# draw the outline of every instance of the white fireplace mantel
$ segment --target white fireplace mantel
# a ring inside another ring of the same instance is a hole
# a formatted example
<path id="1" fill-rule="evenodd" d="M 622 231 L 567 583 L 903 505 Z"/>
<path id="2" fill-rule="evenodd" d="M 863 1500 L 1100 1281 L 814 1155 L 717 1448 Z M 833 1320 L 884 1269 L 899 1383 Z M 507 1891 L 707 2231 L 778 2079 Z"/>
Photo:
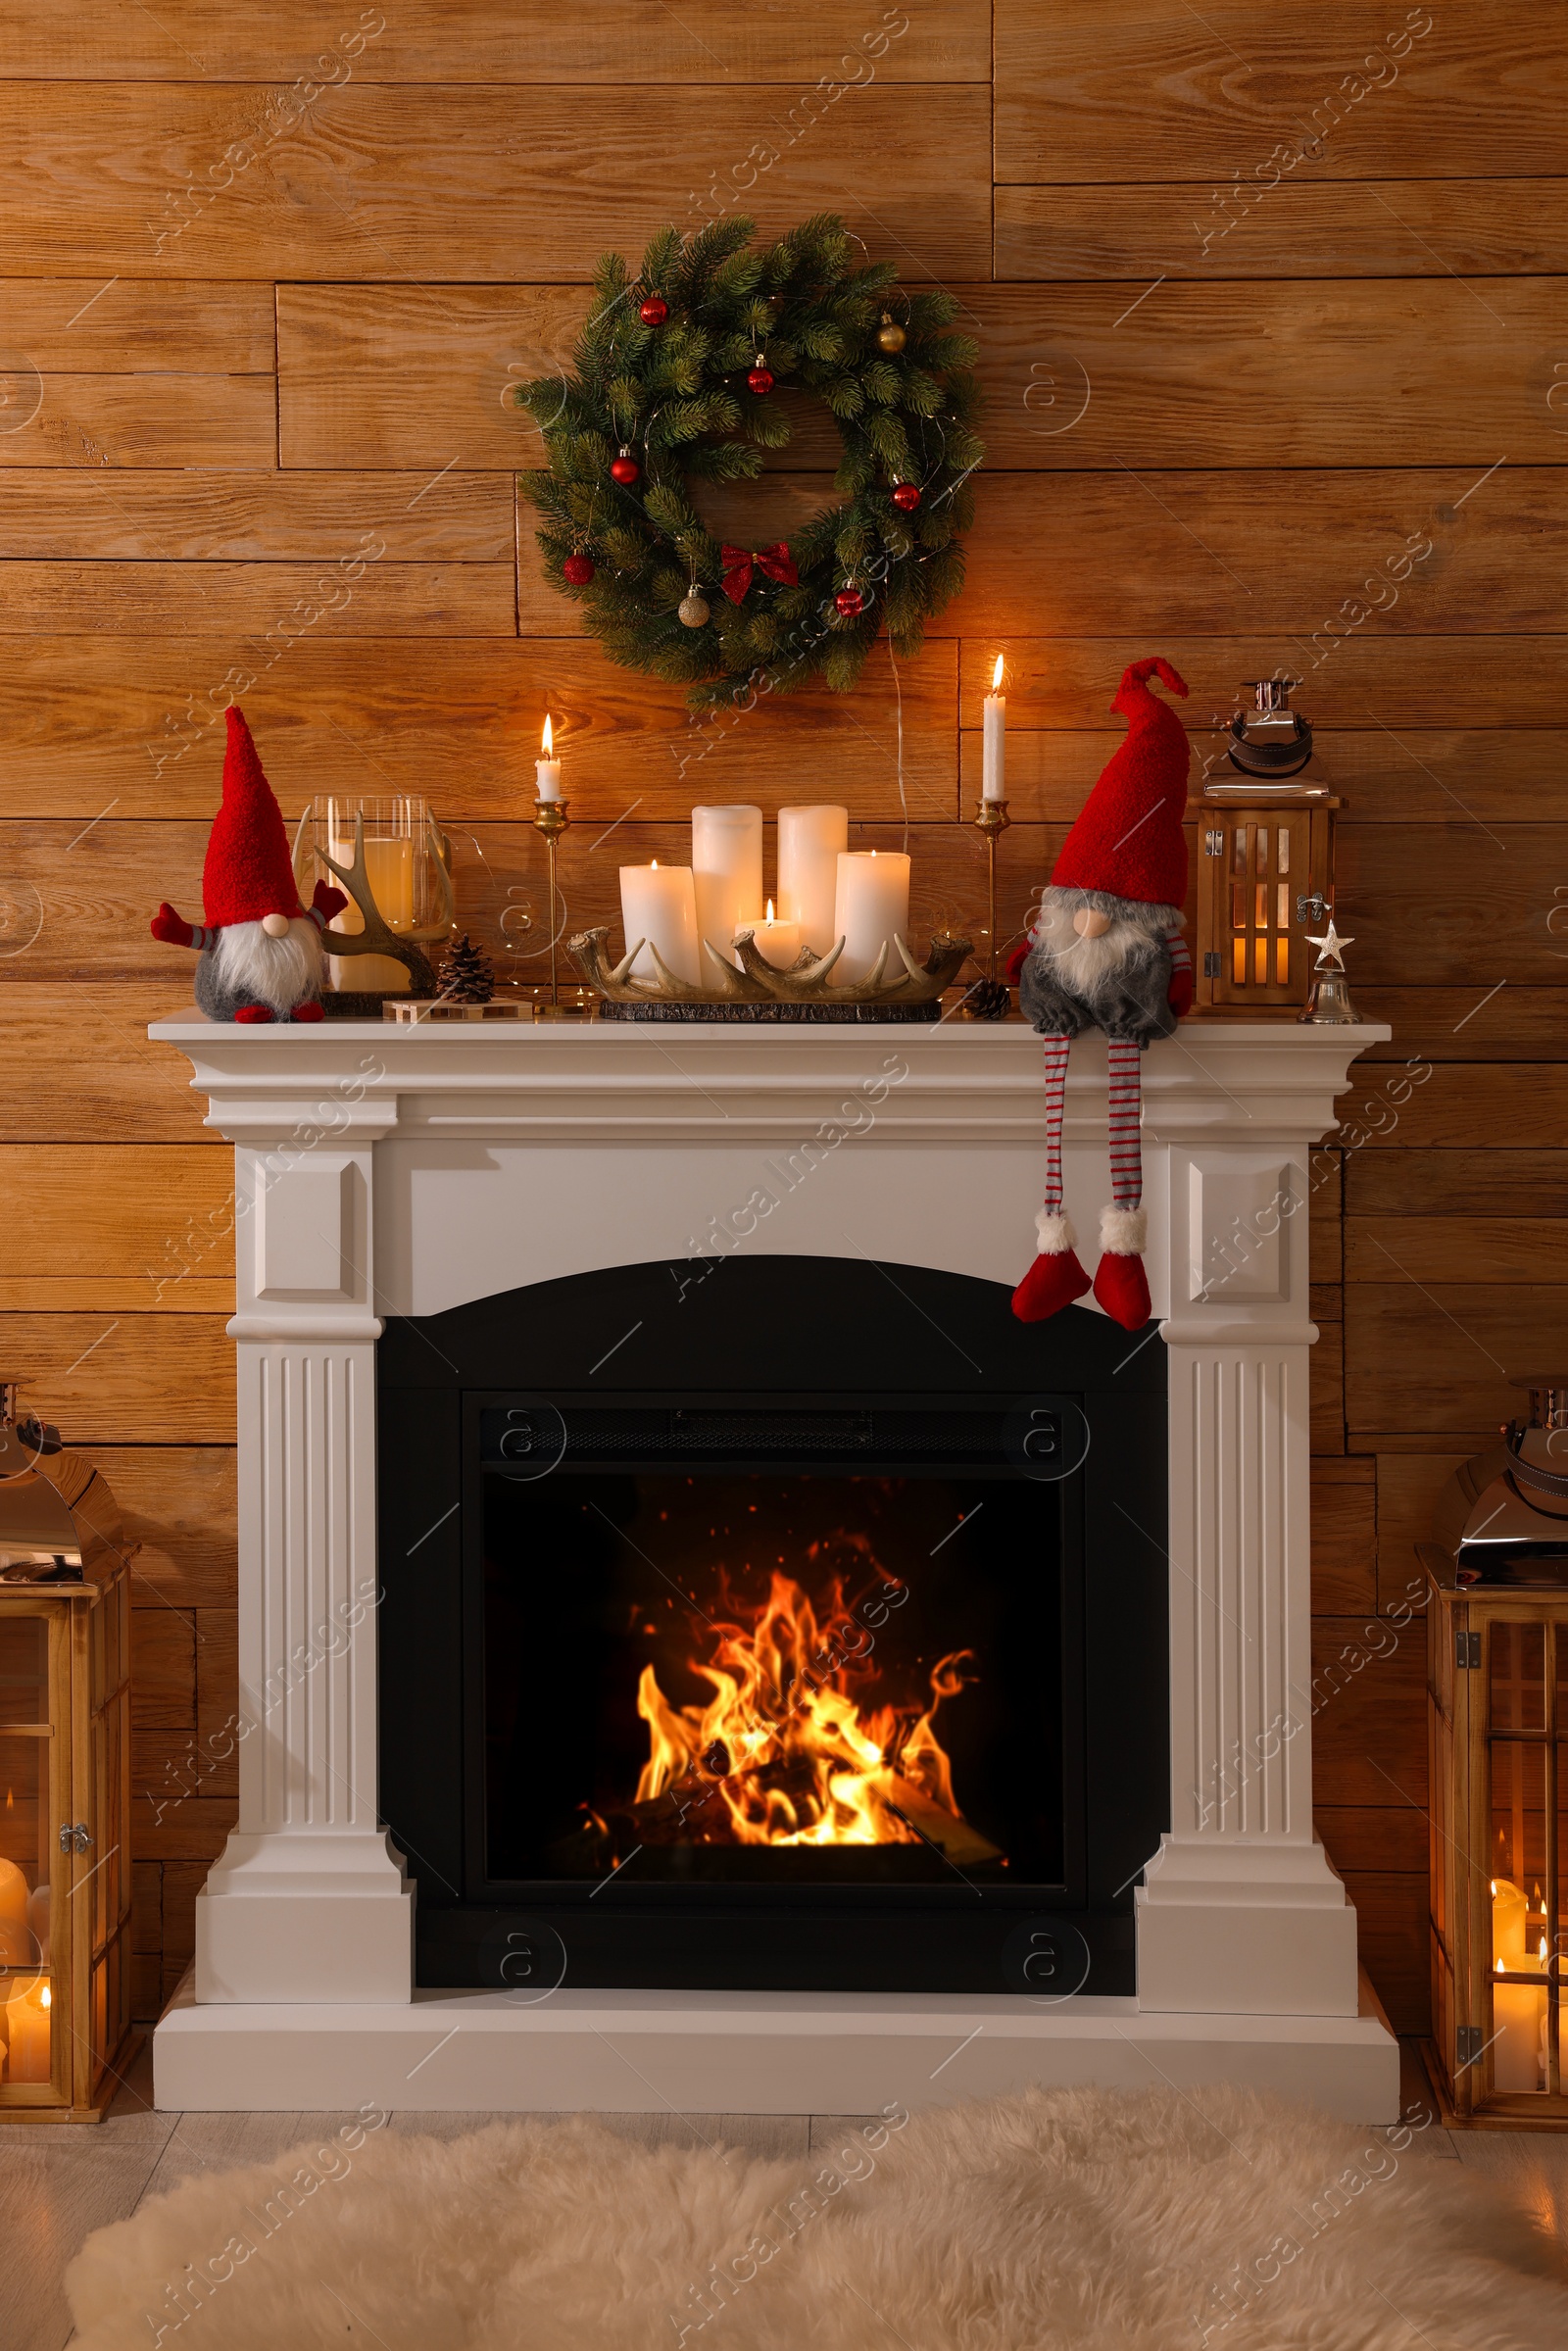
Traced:
<path id="1" fill-rule="evenodd" d="M 1146 1054 L 1144 1142 L 1151 1285 L 1169 1362 L 1171 1826 L 1138 1891 L 1136 2000 L 574 1993 L 567 1984 L 544 2003 L 413 1989 L 413 1896 L 376 1810 L 374 1347 L 386 1315 L 425 1315 L 527 1284 L 599 1268 L 748 1251 L 863 1257 L 1015 1283 L 1028 1264 L 1045 1165 L 1040 1044 L 1026 1025 L 217 1025 L 190 1011 L 150 1030 L 189 1055 L 214 1127 L 235 1144 L 241 1720 L 239 1823 L 198 1901 L 196 1975 L 156 2035 L 159 2103 L 187 2106 L 623 2107 L 647 2103 L 647 2083 L 687 2110 L 844 2109 L 847 2053 L 859 2097 L 898 2076 L 899 2095 L 956 2096 L 1011 2081 L 1250 2081 L 1298 2091 L 1367 2122 L 1396 2112 L 1397 2049 L 1357 1979 L 1354 1914 L 1311 1829 L 1307 1221 L 1311 1146 L 1331 1130 L 1352 1058 L 1387 1029 L 1195 1021 Z M 1065 1132 L 1066 1204 L 1090 1244 L 1108 1189 L 1103 1045 L 1091 1037 L 1073 1048 Z M 983 2054 L 926 2069 L 978 2027 Z"/>

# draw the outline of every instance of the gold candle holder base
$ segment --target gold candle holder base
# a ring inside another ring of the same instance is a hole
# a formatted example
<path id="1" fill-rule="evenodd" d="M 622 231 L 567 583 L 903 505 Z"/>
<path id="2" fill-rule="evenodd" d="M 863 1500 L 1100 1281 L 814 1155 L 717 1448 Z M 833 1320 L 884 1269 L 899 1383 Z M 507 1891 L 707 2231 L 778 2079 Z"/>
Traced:
<path id="1" fill-rule="evenodd" d="M 535 1019 L 581 1016 L 586 1007 L 575 1004 L 563 1005 L 559 982 L 558 959 L 560 932 L 557 879 L 558 844 L 570 823 L 564 797 L 554 801 L 541 800 L 536 803 L 532 821 L 545 842 L 548 860 L 550 946 L 550 976 L 548 1001 L 541 993 L 535 1003 Z"/>
<path id="2" fill-rule="evenodd" d="M 1002 833 L 1010 825 L 1006 799 L 980 799 L 973 822 L 985 841 L 987 853 L 988 943 L 986 978 L 973 984 L 960 1008 L 962 1018 L 992 1020 L 1005 1017 L 1011 1008 L 1011 993 L 1005 982 L 998 978 L 996 867 L 997 844 Z"/>

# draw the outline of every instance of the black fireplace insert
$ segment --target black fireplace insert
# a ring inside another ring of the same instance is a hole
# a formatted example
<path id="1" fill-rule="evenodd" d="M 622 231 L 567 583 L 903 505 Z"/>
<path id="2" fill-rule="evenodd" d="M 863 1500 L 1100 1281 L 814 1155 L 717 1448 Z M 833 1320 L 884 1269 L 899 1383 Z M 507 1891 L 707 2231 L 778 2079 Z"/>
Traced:
<path id="1" fill-rule="evenodd" d="M 1076 1308 L 1033 1329 L 1016 1324 L 1000 1286 L 900 1266 L 773 1256 L 692 1267 L 639 1266 L 548 1283 L 385 1329 L 379 1362 L 380 1770 L 386 1821 L 417 1886 L 417 1983 L 504 1986 L 526 1998 L 555 1987 L 1063 1992 L 1134 1989 L 1131 1886 L 1168 1822 L 1164 1347 Z"/>

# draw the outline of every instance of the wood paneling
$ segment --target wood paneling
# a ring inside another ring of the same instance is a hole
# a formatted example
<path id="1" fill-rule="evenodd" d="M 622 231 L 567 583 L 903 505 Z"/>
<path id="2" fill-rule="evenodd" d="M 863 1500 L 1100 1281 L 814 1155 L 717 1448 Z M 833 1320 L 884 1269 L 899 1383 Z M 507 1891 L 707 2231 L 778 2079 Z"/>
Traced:
<path id="1" fill-rule="evenodd" d="M 89 468 L 100 513 L 110 511 L 114 486 L 98 481 L 98 470 L 175 465 L 197 445 L 209 464 L 265 470 L 274 465 L 276 441 L 275 386 L 270 375 L 239 375 L 218 378 L 170 371 L 163 374 L 50 373 L 33 380 L 29 372 L 5 368 L 0 374 L 7 409 L 28 412 L 26 421 L 0 435 L 0 468 Z"/>
<path id="2" fill-rule="evenodd" d="M 1350 1219 L 1345 1233 L 1347 1279 L 1386 1283 L 1396 1259 L 1405 1278 L 1413 1282 L 1568 1284 L 1568 1220 L 1479 1215 Z"/>
<path id="3" fill-rule="evenodd" d="M 1366 1061 L 1512 1060 L 1541 1062 L 1556 1054 L 1564 1038 L 1564 1001 L 1563 988 L 1521 986 L 1506 980 L 1467 1003 L 1458 990 L 1440 986 L 1397 988 L 1357 985 L 1355 1000 L 1365 1019 L 1388 1023 L 1395 1033 L 1389 1042 L 1369 1049 Z M 1512 1152 L 1506 1162 L 1490 1153 L 1487 1162 L 1500 1182 L 1508 1182 Z M 1568 1197 L 1561 1183 L 1552 1181 L 1553 1196 Z M 1540 1204 L 1540 1193 L 1527 1205 Z"/>
<path id="4" fill-rule="evenodd" d="M 498 10 L 487 0 L 442 0 L 441 7 L 404 14 L 350 7 L 328 34 L 316 0 L 269 0 L 265 10 L 242 7 L 234 0 L 165 0 L 153 16 L 110 0 L 80 0 L 64 14 L 46 0 L 18 0 L 6 9 L 6 73 L 13 77 L 70 80 L 96 73 L 152 81 L 201 75 L 215 81 L 329 79 L 322 54 L 357 80 L 455 84 L 683 84 L 720 76 L 796 85 L 823 75 L 852 74 L 857 56 L 884 80 L 990 82 L 990 10 L 983 0 L 916 0 L 912 8 L 872 8 L 851 27 L 837 0 L 794 0 L 787 10 L 763 0 L 682 0 L 678 10 L 650 10 L 638 0 L 596 0 L 592 9 L 558 15 L 544 10 Z"/>
<path id="5" fill-rule="evenodd" d="M 1359 1951 L 1396 2033 L 1421 2035 L 1430 2030 L 1430 1963 L 1428 1945 L 1429 1891 L 1426 1872 L 1345 1871 L 1346 1893 L 1356 1908 Z"/>
<path id="6" fill-rule="evenodd" d="M 1331 656 L 1321 659 L 1294 633 L 1183 636 L 1162 627 L 1158 642 L 1191 690 L 1183 721 L 1199 733 L 1229 721 L 1241 681 L 1277 674 L 1309 679 L 1300 701 L 1314 727 L 1320 755 L 1340 785 L 1341 729 L 1363 735 L 1392 727 L 1408 741 L 1413 730 L 1507 728 L 1521 754 L 1529 751 L 1528 729 L 1559 727 L 1568 709 L 1568 635 L 1497 636 L 1464 660 L 1447 636 L 1421 636 L 1366 625 L 1338 641 Z M 961 724 L 978 729 L 997 652 L 1005 659 L 1009 737 L 1023 730 L 1069 728 L 1104 732 L 1112 726 L 1111 705 L 1128 653 L 1124 632 L 1103 638 L 1014 636 L 960 645 Z"/>
<path id="7" fill-rule="evenodd" d="M 1568 179 L 1414 179 L 1371 183 L 1303 177 L 1299 170 L 1255 203 L 1226 202 L 1210 181 L 1137 186 L 1009 185 L 996 189 L 995 267 L 999 280 L 1113 280 L 1146 284 L 1162 274 L 1230 279 L 1428 277 L 1453 273 L 1462 278 L 1561 272 L 1568 268 Z M 1235 161 L 1222 177 L 1234 187 Z"/>
<path id="8" fill-rule="evenodd" d="M 364 566 L 346 571 L 346 583 L 362 601 L 379 567 L 419 563 L 509 564 L 514 553 L 514 503 L 511 476 L 350 471 L 330 474 L 233 474 L 216 447 L 199 472 L 149 469 L 108 481 L 93 471 L 0 476 L 0 558 L 32 562 L 147 564 L 273 564 L 289 561 Z M 196 633 L 220 640 L 228 620 L 220 608 Z M 270 431 L 265 465 L 270 469 L 274 455 Z M 134 623 L 118 620 L 120 633 L 135 633 Z M 191 571 L 196 586 L 206 584 L 206 571 Z"/>
<path id="9" fill-rule="evenodd" d="M 1367 827 L 1469 825 L 1476 836 L 1472 847 L 1489 857 L 1488 873 L 1507 893 L 1516 833 L 1530 838 L 1544 820 L 1568 821 L 1568 735 L 1556 728 L 1460 730 L 1368 725 L 1326 730 L 1315 742 L 1320 764 L 1348 805 L 1342 823 L 1337 876 L 1345 906 L 1358 889 L 1387 906 L 1391 887 L 1420 887 L 1446 850 Z M 1116 731 L 1026 731 L 1009 725 L 1005 761 L 1011 806 L 1019 816 L 1070 821 L 1121 735 Z M 1190 720 L 1194 785 L 1226 759 L 1226 729 L 1194 713 Z M 1197 702 L 1206 684 L 1213 702 L 1235 707 L 1235 685 L 1225 688 L 1211 660 L 1200 664 L 1198 681 L 1182 670 Z M 964 792 L 979 792 L 982 738 L 978 728 L 965 727 L 961 740 Z M 1556 954 L 1555 933 L 1546 932 L 1545 915 L 1558 904 L 1547 887 L 1542 902 L 1538 955 Z M 1464 954 L 1470 941 L 1455 939 L 1455 954 Z M 1358 979 L 1367 963 L 1358 954 L 1354 968 Z M 1300 705 L 1310 712 L 1310 694 L 1302 692 Z"/>
<path id="10" fill-rule="evenodd" d="M 195 1617 L 188 1612 L 166 1606 L 131 1610 L 132 1664 L 132 1717 L 137 1728 L 193 1728 L 195 1720 Z"/>
<path id="11" fill-rule="evenodd" d="M 1446 1158 L 1494 1147 L 1510 1156 L 1558 1148 L 1568 1137 L 1568 1067 L 1555 1063 L 1498 1065 L 1434 1064 L 1430 1078 L 1419 1079 L 1420 1063 L 1408 1077 L 1385 1067 L 1353 1072 L 1353 1088 L 1338 1102 L 1342 1138 L 1353 1144 L 1355 1155 L 1397 1148 L 1402 1154 L 1437 1146 Z M 1523 1201 L 1521 1213 L 1550 1209 L 1549 1193 Z M 1350 1207 L 1360 1209 L 1360 1170 L 1352 1162 Z M 1518 874 L 1521 899 L 1540 879 L 1523 866 Z M 1478 1004 L 1490 982 L 1483 978 L 1470 981 Z M 1422 951 L 1430 944 L 1430 934 L 1422 934 Z M 1466 1005 L 1456 985 L 1455 1004 Z M 1407 1082 L 1411 1091 L 1401 1098 L 1399 1088 Z M 1552 1185 L 1561 1185 L 1560 1173 L 1552 1174 Z M 1506 1213 L 1510 1204 L 1495 1202 Z"/>
<path id="12" fill-rule="evenodd" d="M 1397 283 L 1311 280 L 1201 285 L 1167 278 L 1139 297 L 1126 286 L 965 289 L 990 392 L 986 427 L 990 463 L 1000 466 L 1076 470 L 1124 463 L 1139 467 L 1232 465 L 1316 466 L 1358 464 L 1374 444 L 1382 464 L 1474 463 L 1478 472 L 1505 453 L 1511 463 L 1559 463 L 1561 419 L 1546 406 L 1561 346 L 1560 292 L 1551 281 L 1490 281 L 1483 290 L 1445 275 Z"/>
<path id="13" fill-rule="evenodd" d="M 1401 1257 L 1390 1250 L 1386 1281 L 1351 1283 L 1345 1294 L 1348 1347 L 1347 1408 L 1351 1430 L 1463 1431 L 1496 1426 L 1518 1412 L 1522 1400 L 1513 1384 L 1560 1361 L 1568 1306 L 1568 1288 L 1544 1285 L 1425 1284 L 1407 1273 Z"/>
<path id="14" fill-rule="evenodd" d="M 1311 1477 L 1312 1544 L 1312 1604 L 1315 1613 L 1335 1615 L 1374 1611 L 1377 1604 L 1376 1556 L 1377 1538 L 1375 1463 L 1354 1457 L 1339 1460 L 1315 1459 Z"/>
<path id="15" fill-rule="evenodd" d="M 273 373 L 275 356 L 274 290 L 271 284 L 141 279 L 118 275 L 98 284 L 76 276 L 54 278 L 8 277 L 5 284 L 7 367 L 23 358 L 42 373 L 141 374 L 245 375 Z M 16 11 L 7 9 L 7 40 L 12 38 Z M 220 400 L 222 387 L 211 386 L 208 398 Z"/>
<path id="16" fill-rule="evenodd" d="M 94 1445 L 93 1455 L 122 1509 L 125 1543 L 140 1545 L 132 1561 L 132 1597 L 135 1607 L 166 1605 L 198 1611 L 201 1622 L 215 1609 L 232 1609 L 235 1597 L 236 1502 L 234 1453 L 230 1442 L 205 1446 Z"/>
<path id="17" fill-rule="evenodd" d="M 1516 1149 L 1511 1121 L 1494 1130 L 1492 1149 L 1396 1148 L 1355 1153 L 1347 1159 L 1347 1208 L 1351 1215 L 1384 1217 L 1451 1216 L 1473 1211 L 1479 1203 L 1501 1216 L 1568 1216 L 1568 1160 L 1559 1150 Z M 1424 1138 L 1405 1129 L 1391 1139 L 1396 1144 L 1419 1145 Z M 1497 1105 L 1506 1117 L 1517 1105 L 1503 1101 Z"/>
<path id="18" fill-rule="evenodd" d="M 26 159 L 0 181 L 0 237 L 38 273 L 489 280 L 585 279 L 607 246 L 634 254 L 674 214 L 691 221 L 744 208 L 772 236 L 817 211 L 839 209 L 863 237 L 894 218 L 920 269 L 953 279 L 984 275 L 991 251 L 990 97 L 985 90 L 864 83 L 826 103 L 784 99 L 774 86 L 676 85 L 653 104 L 643 88 L 539 88 L 524 100 L 487 88 L 377 85 L 354 79 L 303 111 L 265 85 L 98 81 L 0 83 L 0 153 Z"/>
<path id="19" fill-rule="evenodd" d="M 1377 1557 L 1380 1605 L 1386 1609 L 1411 1597 L 1422 1572 L 1415 1545 L 1434 1541 L 1434 1514 L 1441 1494 L 1449 1478 L 1469 1455 L 1465 1452 L 1421 1452 L 1415 1453 L 1380 1453 L 1377 1458 Z"/>
<path id="20" fill-rule="evenodd" d="M 357 580 L 326 556 L 307 563 L 236 562 L 0 563 L 0 635 L 109 631 L 114 634 L 227 635 L 226 659 L 259 679 L 289 653 L 292 643 L 316 631 L 320 638 L 397 633 L 510 637 L 514 632 L 513 566 L 508 563 L 405 563 L 390 560 L 368 563 Z M 224 682 L 221 672 L 198 676 L 194 690 L 204 695 Z M 345 561 L 364 561 L 353 536 L 336 552 Z"/>
<path id="21" fill-rule="evenodd" d="M 1425 1625 L 1418 1616 L 1402 1629 L 1385 1619 L 1322 1616 L 1313 1621 L 1312 1735 L 1315 1804 L 1321 1807 L 1425 1806 L 1427 1800 Z"/>
<path id="22" fill-rule="evenodd" d="M 267 670 L 245 703 L 263 736 L 267 770 L 291 820 L 315 792 L 424 792 L 447 824 L 514 815 L 530 795 L 542 714 L 552 712 L 575 823 L 610 820 L 627 808 L 683 818 L 695 800 L 754 800 L 767 806 L 832 791 L 864 812 L 891 817 L 899 810 L 900 710 L 902 706 L 905 797 L 915 816 L 951 815 L 956 810 L 956 641 L 935 644 L 896 671 L 883 650 L 853 696 L 835 695 L 819 683 L 742 712 L 697 720 L 686 712 L 682 693 L 617 669 L 592 642 L 446 639 L 421 646 L 415 661 L 405 641 L 333 638 L 325 622 Z M 8 817 L 69 819 L 74 834 L 91 817 L 186 817 L 207 825 L 220 793 L 223 709 L 241 677 L 261 671 L 261 661 L 245 641 L 21 638 L 0 671 L 0 785 Z M 578 833 L 563 855 L 567 874 L 587 847 Z"/>
<path id="23" fill-rule="evenodd" d="M 230 1161 L 227 1147 L 203 1126 L 207 1103 L 192 1091 L 189 1065 L 146 1037 L 147 1023 L 190 1004 L 191 966 L 174 962 L 154 986 L 106 986 L 95 975 L 101 939 L 85 945 L 68 986 L 14 977 L 32 946 L 45 909 L 39 888 L 12 884 L 0 893 L 0 950 L 8 950 L 3 978 L 4 1017 L 0 1019 L 0 1081 L 9 1135 L 31 1141 L 202 1143 Z"/>
<path id="24" fill-rule="evenodd" d="M 996 12 L 997 176 L 1000 181 L 1190 181 L 1207 175 L 1228 185 L 1240 165 L 1251 181 L 1279 144 L 1298 154 L 1304 138 L 1321 133 L 1324 159 L 1299 162 L 1300 177 L 1379 181 L 1410 175 L 1445 178 L 1562 172 L 1565 164 L 1564 53 L 1550 18 L 1525 0 L 1471 0 L 1465 11 L 1378 11 L 1361 0 L 1321 0 L 1307 15 L 1259 0 L 1225 0 L 1200 12 L 1139 0 L 1108 9 L 1102 0 L 1056 0 L 1046 14 L 1032 0 L 999 0 Z"/>
<path id="25" fill-rule="evenodd" d="M 0 1351 L 30 1401 L 58 1423 L 67 1445 L 229 1443 L 233 1435 L 234 1356 L 221 1314 L 110 1314 L 62 1311 L 45 1314 L 0 1313 Z"/>
<path id="26" fill-rule="evenodd" d="M 27 1232 L 27 1249 L 0 1264 L 0 1310 L 40 1312 L 72 1306 L 125 1311 L 232 1311 L 232 1172 L 228 1154 L 191 1146 L 153 1152 L 140 1146 L 0 1146 L 0 1190 L 15 1230 Z"/>

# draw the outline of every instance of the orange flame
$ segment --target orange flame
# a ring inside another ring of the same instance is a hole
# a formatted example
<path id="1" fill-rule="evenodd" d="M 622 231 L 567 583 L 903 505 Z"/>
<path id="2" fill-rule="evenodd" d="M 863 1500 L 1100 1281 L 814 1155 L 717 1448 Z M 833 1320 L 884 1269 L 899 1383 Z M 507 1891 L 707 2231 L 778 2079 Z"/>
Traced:
<path id="1" fill-rule="evenodd" d="M 771 1845 L 859 1845 L 925 1842 L 910 1816 L 962 1818 L 954 1794 L 951 1762 L 933 1727 L 938 1706 L 976 1677 L 964 1671 L 974 1653 L 960 1650 L 943 1657 L 930 1671 L 931 1703 L 859 1709 L 851 1685 L 871 1671 L 854 1652 L 868 1649 L 869 1639 L 845 1606 L 842 1584 L 835 1579 L 820 1621 L 813 1603 L 791 1577 L 774 1570 L 766 1602 L 754 1605 L 726 1592 L 724 1604 L 749 1620 L 710 1623 L 710 1657 L 692 1656 L 689 1666 L 714 1692 L 710 1700 L 676 1708 L 664 1694 L 650 1664 L 638 1683 L 638 1713 L 650 1726 L 650 1753 L 636 1789 L 639 1804 L 668 1795 L 687 1820 L 694 1841 Z"/>

